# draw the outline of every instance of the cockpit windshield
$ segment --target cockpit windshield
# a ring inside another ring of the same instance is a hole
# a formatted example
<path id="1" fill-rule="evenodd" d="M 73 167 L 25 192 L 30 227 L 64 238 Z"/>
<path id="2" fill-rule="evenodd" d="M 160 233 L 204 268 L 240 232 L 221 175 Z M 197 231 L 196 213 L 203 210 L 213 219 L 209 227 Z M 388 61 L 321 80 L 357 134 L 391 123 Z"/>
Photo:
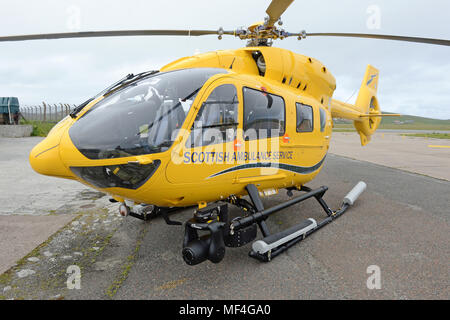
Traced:
<path id="1" fill-rule="evenodd" d="M 161 73 L 149 76 L 134 82 L 122 88 L 103 99 L 86 112 L 69 130 L 70 138 L 79 151 L 89 159 L 101 159 L 125 157 L 166 151 L 172 144 L 178 130 L 182 125 L 197 94 L 207 80 L 213 75 L 228 72 L 224 69 L 212 68 L 193 68 Z"/>

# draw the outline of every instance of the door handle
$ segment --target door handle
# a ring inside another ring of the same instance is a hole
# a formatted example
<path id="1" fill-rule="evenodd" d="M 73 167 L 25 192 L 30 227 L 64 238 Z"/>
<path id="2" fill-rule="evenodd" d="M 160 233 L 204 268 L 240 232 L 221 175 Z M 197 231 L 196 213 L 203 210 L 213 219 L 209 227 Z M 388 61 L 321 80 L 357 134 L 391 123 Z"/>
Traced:
<path id="1" fill-rule="evenodd" d="M 153 160 L 145 157 L 137 157 L 137 160 L 132 161 L 128 161 L 128 164 L 134 164 L 145 165 L 153 163 Z"/>

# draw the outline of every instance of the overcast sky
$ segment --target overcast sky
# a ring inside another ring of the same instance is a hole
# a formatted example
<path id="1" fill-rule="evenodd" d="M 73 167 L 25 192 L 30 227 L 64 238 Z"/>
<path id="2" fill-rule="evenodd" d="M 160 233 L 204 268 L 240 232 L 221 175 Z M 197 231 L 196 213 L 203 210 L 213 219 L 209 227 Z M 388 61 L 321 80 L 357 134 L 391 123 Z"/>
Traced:
<path id="1" fill-rule="evenodd" d="M 246 43 L 230 36 L 219 41 L 216 36 L 199 37 L 143 37 L 46 40 L 22 42 L 0 43 L 0 96 L 18 96 L 22 105 L 38 104 L 42 101 L 79 104 L 126 74 L 161 68 L 170 61 L 199 52 L 243 47 Z M 359 87 L 367 64 L 371 64 L 380 69 L 379 98 L 382 110 L 450 120 L 450 47 L 377 40 L 322 38 L 313 37 L 299 42 L 294 38 L 277 41 L 274 45 L 319 59 L 335 76 L 338 85 L 333 98 L 347 101 Z M 128 29 L 217 29 L 222 26 L 226 31 L 262 20 L 270 0 L 192 0 L 167 0 L 163 1 L 137 0 L 118 1 L 112 0 L 70 0 L 1 0 L 0 35 Z M 393 1 L 339 0 L 304 1 L 296 0 L 282 17 L 285 29 L 291 32 L 350 32 L 391 34 L 450 39 L 450 0 L 399 0 Z M 355 102 L 356 94 L 348 101 Z"/>

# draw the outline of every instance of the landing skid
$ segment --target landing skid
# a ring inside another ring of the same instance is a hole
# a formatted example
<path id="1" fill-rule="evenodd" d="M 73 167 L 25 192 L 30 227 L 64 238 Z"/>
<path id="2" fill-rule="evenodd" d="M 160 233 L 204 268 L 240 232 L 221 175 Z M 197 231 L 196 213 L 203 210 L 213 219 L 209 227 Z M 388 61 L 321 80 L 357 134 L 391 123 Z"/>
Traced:
<path id="1" fill-rule="evenodd" d="M 344 214 L 349 207 L 353 204 L 366 187 L 365 182 L 359 182 L 344 199 L 340 209 L 335 211 L 331 210 L 323 198 L 329 187 L 323 186 L 313 190 L 304 186 L 300 189 L 304 194 L 270 208 L 265 209 L 257 188 L 254 184 L 247 185 L 246 190 L 251 201 L 236 197 L 230 197 L 227 201 L 243 210 L 245 216 L 235 218 L 229 222 L 227 204 L 212 204 L 206 208 L 197 210 L 193 218 L 185 224 L 185 237 L 182 254 L 186 263 L 193 265 L 209 260 L 215 263 L 221 262 L 225 254 L 225 247 L 240 247 L 254 240 L 257 234 L 257 228 L 259 228 L 264 238 L 253 243 L 249 256 L 263 262 L 268 262 L 283 252 Z M 319 222 L 310 218 L 292 227 L 277 233 L 271 234 L 265 220 L 271 215 L 281 210 L 314 197 L 328 216 Z M 209 232 L 206 236 L 198 237 L 197 230 Z M 292 194 L 292 188 L 287 191 Z"/>
<path id="2" fill-rule="evenodd" d="M 341 207 L 338 211 L 332 211 L 322 197 L 329 188 L 324 186 L 313 190 L 304 186 L 300 189 L 306 193 L 268 209 L 264 209 L 258 191 L 254 185 L 247 186 L 247 191 L 252 202 L 258 211 L 250 216 L 234 221 L 230 224 L 230 232 L 235 232 L 252 224 L 257 223 L 264 238 L 256 241 L 252 245 L 252 249 L 249 253 L 249 256 L 263 262 L 268 262 L 280 254 L 339 217 L 344 214 L 349 207 L 364 190 L 366 186 L 362 181 L 352 191 L 356 196 L 351 197 L 350 202 L 348 197 L 351 193 L 345 197 Z M 318 223 L 314 219 L 310 218 L 290 228 L 271 235 L 265 222 L 269 216 L 281 210 L 306 200 L 310 198 L 315 198 L 325 212 L 327 217 Z"/>

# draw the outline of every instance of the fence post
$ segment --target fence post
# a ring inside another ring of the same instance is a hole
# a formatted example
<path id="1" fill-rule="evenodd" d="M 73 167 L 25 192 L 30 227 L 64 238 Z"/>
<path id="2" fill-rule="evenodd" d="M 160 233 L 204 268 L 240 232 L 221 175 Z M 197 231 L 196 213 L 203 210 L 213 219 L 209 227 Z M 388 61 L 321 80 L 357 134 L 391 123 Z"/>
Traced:
<path id="1" fill-rule="evenodd" d="M 58 120 L 58 115 L 57 117 L 58 113 L 57 108 L 57 104 L 54 104 L 55 108 L 55 116 L 54 121 L 57 122 Z"/>
<path id="2" fill-rule="evenodd" d="M 46 110 L 47 112 L 46 108 L 47 110 L 45 102 L 42 102 L 44 110 L 43 117 L 43 121 L 46 122 Z"/>

